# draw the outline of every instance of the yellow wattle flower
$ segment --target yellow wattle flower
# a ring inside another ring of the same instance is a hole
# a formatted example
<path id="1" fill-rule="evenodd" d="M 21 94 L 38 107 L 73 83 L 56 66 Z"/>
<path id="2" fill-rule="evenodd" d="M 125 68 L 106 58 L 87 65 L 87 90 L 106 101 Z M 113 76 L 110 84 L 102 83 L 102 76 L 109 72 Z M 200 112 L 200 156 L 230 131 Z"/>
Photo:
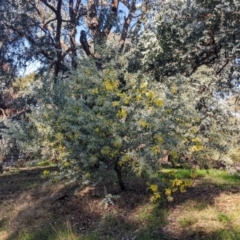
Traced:
<path id="1" fill-rule="evenodd" d="M 122 109 L 117 112 L 117 117 L 119 118 L 123 118 L 123 119 L 127 117 L 127 113 L 125 109 L 121 108 Z"/>
<path id="2" fill-rule="evenodd" d="M 155 102 L 156 105 L 160 107 L 162 107 L 164 105 L 164 101 L 161 99 L 157 99 Z"/>
<path id="3" fill-rule="evenodd" d="M 115 107 L 119 106 L 119 102 L 118 101 L 114 101 L 113 103 L 112 101 L 112 105 Z"/>

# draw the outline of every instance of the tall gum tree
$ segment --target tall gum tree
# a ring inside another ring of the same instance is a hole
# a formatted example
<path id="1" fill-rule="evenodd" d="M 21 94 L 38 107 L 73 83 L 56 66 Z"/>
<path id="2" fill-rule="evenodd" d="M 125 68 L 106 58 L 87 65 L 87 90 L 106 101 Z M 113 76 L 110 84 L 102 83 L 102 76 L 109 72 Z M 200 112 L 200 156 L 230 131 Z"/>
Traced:
<path id="1" fill-rule="evenodd" d="M 125 41 L 131 25 L 132 21 L 142 17 L 145 11 L 141 11 L 142 6 L 147 6 L 148 1 L 141 1 L 140 3 L 135 0 L 127 0 L 96 1 L 90 0 L 86 1 L 78 0 L 22 0 L 16 1 L 10 0 L 6 0 L 1 2 L 1 21 L 0 25 L 2 31 L 7 37 L 6 41 L 2 43 L 2 47 L 9 50 L 8 57 L 12 62 L 22 69 L 28 61 L 37 60 L 41 62 L 43 67 L 53 69 L 54 76 L 56 76 L 70 68 L 76 68 L 77 61 L 76 60 L 81 54 L 78 39 L 76 42 L 77 33 L 80 29 L 84 29 L 89 37 L 93 39 L 94 45 L 98 45 L 102 41 L 104 41 L 113 30 L 120 34 L 119 47 L 121 52 L 123 50 Z M 120 3 L 127 10 L 123 19 L 122 15 L 123 11 L 119 9 Z M 100 56 L 95 52 L 91 52 L 92 57 Z"/>

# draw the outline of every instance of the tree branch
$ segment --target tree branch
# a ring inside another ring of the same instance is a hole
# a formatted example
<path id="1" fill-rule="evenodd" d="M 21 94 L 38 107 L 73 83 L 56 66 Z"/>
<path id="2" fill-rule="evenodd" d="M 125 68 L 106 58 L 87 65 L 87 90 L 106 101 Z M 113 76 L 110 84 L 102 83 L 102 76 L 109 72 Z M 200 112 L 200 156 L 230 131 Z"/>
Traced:
<path id="1" fill-rule="evenodd" d="M 112 25 L 113 19 L 113 18 L 117 18 L 117 13 L 119 12 L 117 12 L 119 4 L 119 0 L 112 0 L 111 9 L 111 13 L 109 17 L 111 19 L 106 20 L 110 22 L 110 24 L 107 28 L 106 27 L 104 31 L 105 35 L 108 35 L 110 32 L 112 28 L 113 24 Z"/>
<path id="2" fill-rule="evenodd" d="M 57 13 L 58 11 L 51 5 L 45 0 L 41 0 L 42 3 L 43 1 L 44 5 L 45 5 L 50 9 L 57 15 Z M 62 1 L 61 0 L 59 1 L 58 2 L 58 6 L 60 1 L 62 4 Z"/>
<path id="3" fill-rule="evenodd" d="M 95 37 L 99 35 L 99 23 L 97 17 L 97 12 L 95 2 L 94 0 L 88 0 L 88 12 L 86 20 L 86 22 L 89 28 L 92 32 L 93 36 Z"/>
<path id="4" fill-rule="evenodd" d="M 126 18 L 123 26 L 123 29 L 120 40 L 120 52 L 122 52 L 124 47 L 125 42 L 130 24 L 133 17 L 133 15 L 136 10 L 136 0 L 132 0 L 132 4 L 130 9 L 128 17 Z"/>

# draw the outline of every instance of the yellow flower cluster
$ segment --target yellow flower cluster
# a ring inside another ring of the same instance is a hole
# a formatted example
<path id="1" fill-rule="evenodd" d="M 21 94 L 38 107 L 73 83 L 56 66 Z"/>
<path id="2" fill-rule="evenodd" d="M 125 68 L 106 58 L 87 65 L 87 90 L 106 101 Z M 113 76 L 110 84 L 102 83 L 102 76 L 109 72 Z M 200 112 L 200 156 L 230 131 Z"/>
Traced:
<path id="1" fill-rule="evenodd" d="M 101 149 L 101 153 L 106 156 L 113 158 L 114 157 L 118 154 L 118 151 L 109 147 L 110 146 L 105 146 Z"/>
<path id="2" fill-rule="evenodd" d="M 90 178 L 91 176 L 91 175 L 88 171 L 85 175 L 86 178 Z"/>
<path id="3" fill-rule="evenodd" d="M 184 180 L 177 179 L 177 178 L 173 180 L 172 181 L 172 187 L 178 187 L 182 185 L 183 181 Z"/>
<path id="4" fill-rule="evenodd" d="M 94 88 L 93 90 L 92 88 L 92 94 L 98 95 L 97 94 L 99 93 L 98 88 Z"/>
<path id="5" fill-rule="evenodd" d="M 157 146 L 153 146 L 151 149 L 154 155 L 156 156 L 160 153 L 160 149 L 161 150 L 159 145 L 155 145 Z"/>
<path id="6" fill-rule="evenodd" d="M 70 166 L 70 163 L 68 162 L 64 162 L 63 166 L 64 164 L 64 167 L 66 167 Z"/>
<path id="7" fill-rule="evenodd" d="M 122 156 L 119 163 L 121 166 L 127 163 L 131 160 L 131 157 L 129 155 L 126 155 Z"/>
<path id="8" fill-rule="evenodd" d="M 57 133 L 55 136 L 57 142 L 62 142 L 64 138 L 64 137 L 61 133 Z"/>
<path id="9" fill-rule="evenodd" d="M 151 101 L 154 97 L 154 93 L 151 91 L 150 91 L 146 93 L 146 95 Z"/>
<path id="10" fill-rule="evenodd" d="M 105 146 L 101 149 L 101 153 L 104 155 L 109 155 L 111 151 L 111 148 L 109 146 Z"/>
<path id="11" fill-rule="evenodd" d="M 44 176 L 49 176 L 50 175 L 50 171 L 48 170 L 44 170 L 43 173 Z"/>
<path id="12" fill-rule="evenodd" d="M 172 192 L 173 191 L 169 188 L 166 188 L 165 191 L 165 195 L 168 201 L 171 202 L 173 201 Z"/>
<path id="13" fill-rule="evenodd" d="M 164 101 L 162 99 L 159 99 L 155 100 L 155 102 L 156 106 L 161 107 L 164 105 Z"/>
<path id="14" fill-rule="evenodd" d="M 125 109 L 121 108 L 122 109 L 117 112 L 117 117 L 119 118 L 123 118 L 124 120 L 127 116 L 127 113 Z"/>
<path id="15" fill-rule="evenodd" d="M 170 154 L 173 160 L 177 160 L 179 157 L 178 153 L 175 151 L 170 151 Z"/>
<path id="16" fill-rule="evenodd" d="M 173 111 L 169 108 L 168 108 L 166 109 L 165 110 L 166 114 L 171 114 L 172 112 Z"/>
<path id="17" fill-rule="evenodd" d="M 119 102 L 118 101 L 114 101 L 113 100 L 112 105 L 115 107 L 119 106 Z"/>
<path id="18" fill-rule="evenodd" d="M 202 144 L 202 140 L 198 137 L 197 137 L 193 139 L 192 138 L 192 142 L 196 143 L 197 144 Z"/>
<path id="19" fill-rule="evenodd" d="M 110 91 L 118 89 L 119 83 L 119 81 L 113 81 L 106 79 L 108 80 L 104 80 L 103 84 L 104 84 L 105 89 L 108 91 Z"/>
<path id="20" fill-rule="evenodd" d="M 114 147 L 119 148 L 122 146 L 122 142 L 121 138 L 117 138 L 119 139 L 115 139 L 113 143 L 113 145 Z"/>
<path id="21" fill-rule="evenodd" d="M 199 131 L 199 128 L 196 126 L 194 126 L 189 129 L 190 133 L 195 134 Z"/>
<path id="22" fill-rule="evenodd" d="M 166 187 L 162 193 L 169 202 L 173 201 L 173 193 L 177 192 L 178 191 L 181 193 L 187 192 L 186 191 L 187 188 L 192 186 L 192 181 L 187 179 L 188 180 L 183 179 L 173 178 L 176 176 L 174 176 L 176 172 L 175 171 L 171 171 L 166 173 L 166 178 L 163 178 L 162 181 Z M 147 184 L 152 192 L 153 196 L 152 194 L 151 199 L 150 197 L 151 202 L 155 202 L 159 200 L 161 195 L 157 184 L 151 184 L 147 183 Z"/>
<path id="23" fill-rule="evenodd" d="M 192 182 L 188 180 L 183 180 L 176 178 L 170 181 L 170 185 L 169 187 L 165 189 L 165 195 L 168 201 L 173 201 L 173 197 L 172 194 L 177 191 L 181 192 L 182 193 L 186 192 L 186 188 L 192 186 Z"/>
<path id="24" fill-rule="evenodd" d="M 146 89 L 147 85 L 147 82 L 144 82 L 140 84 L 140 89 Z"/>
<path id="25" fill-rule="evenodd" d="M 149 128 L 150 127 L 149 123 L 145 122 L 147 121 L 141 120 L 140 119 L 139 124 L 140 126 L 144 128 Z"/>
<path id="26" fill-rule="evenodd" d="M 193 139 L 192 138 L 193 145 L 194 146 L 190 147 L 190 152 L 196 152 L 202 150 L 203 148 L 202 140 L 198 137 L 197 137 Z"/>
<path id="27" fill-rule="evenodd" d="M 91 70 L 89 69 L 85 71 L 85 73 L 87 76 L 91 76 L 92 74 Z"/>
<path id="28" fill-rule="evenodd" d="M 161 197 L 160 193 L 158 189 L 158 185 L 154 184 L 150 185 L 149 187 L 151 190 L 153 194 L 150 199 L 151 202 L 157 202 L 160 198 Z"/>
<path id="29" fill-rule="evenodd" d="M 154 138 L 153 138 L 156 143 L 160 144 L 164 142 L 163 138 L 157 135 L 155 135 Z"/>
<path id="30" fill-rule="evenodd" d="M 158 191 L 158 186 L 155 184 L 151 185 L 150 184 L 150 189 L 154 192 Z"/>

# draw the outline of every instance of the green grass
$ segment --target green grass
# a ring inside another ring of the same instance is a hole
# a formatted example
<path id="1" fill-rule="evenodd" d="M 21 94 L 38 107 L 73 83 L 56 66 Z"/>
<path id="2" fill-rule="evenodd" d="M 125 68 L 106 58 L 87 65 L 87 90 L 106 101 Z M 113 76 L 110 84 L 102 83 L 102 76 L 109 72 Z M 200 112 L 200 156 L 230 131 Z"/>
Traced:
<path id="1" fill-rule="evenodd" d="M 224 213 L 220 213 L 218 216 L 218 220 L 221 222 L 226 223 L 230 223 L 231 221 L 229 217 L 225 214 Z"/>
<path id="2" fill-rule="evenodd" d="M 209 236 L 205 237 L 204 238 L 206 240 L 239 240 L 240 238 L 240 231 L 237 229 L 230 229 L 232 228 L 225 230 L 219 230 L 212 233 Z M 199 235 L 198 234 L 196 231 L 194 239 L 192 240 L 198 240 L 203 239 L 199 237 L 200 238 L 196 237 Z M 200 233 L 199 236 L 204 234 Z"/>
<path id="3" fill-rule="evenodd" d="M 184 228 L 192 226 L 193 224 L 197 222 L 197 219 L 195 218 L 189 217 L 187 218 L 183 217 L 185 218 L 181 218 L 179 221 L 180 226 Z"/>
<path id="4" fill-rule="evenodd" d="M 41 160 L 43 161 L 39 161 L 37 164 L 37 166 L 43 167 L 48 166 L 52 166 L 57 164 L 53 164 L 50 160 Z"/>
<path id="5" fill-rule="evenodd" d="M 212 169 L 208 170 L 196 169 L 198 170 L 184 169 L 164 169 L 160 171 L 158 171 L 160 172 L 156 175 L 160 178 L 172 172 L 174 172 L 174 177 L 181 179 L 192 178 L 191 173 L 192 175 L 193 171 L 196 176 L 196 178 L 203 178 L 212 182 L 212 183 L 219 184 L 226 184 L 235 185 L 240 184 L 240 176 L 236 174 L 232 174 L 231 176 L 228 172 L 222 170 L 218 170 Z"/>
<path id="6" fill-rule="evenodd" d="M 93 239 L 95 239 L 90 237 L 88 238 L 83 238 L 83 236 L 75 231 L 72 227 L 69 221 L 66 221 L 63 225 L 55 226 L 47 224 L 40 227 L 36 229 L 35 228 L 26 230 L 27 229 L 21 229 L 10 236 L 9 236 L 7 240 L 44 240 L 80 240 L 84 239 L 88 240 Z"/>
<path id="7" fill-rule="evenodd" d="M 210 170 L 208 176 L 207 174 L 206 179 L 211 181 L 213 183 L 218 184 L 222 185 L 220 184 L 236 185 L 240 184 L 240 177 L 236 174 L 231 175 L 228 173 L 224 171 L 218 170 Z"/>
<path id="8" fill-rule="evenodd" d="M 201 177 L 203 177 L 209 174 L 209 171 L 207 170 L 200 170 L 184 169 L 175 169 L 171 168 L 173 169 L 163 169 L 160 171 L 159 171 L 157 176 L 160 177 L 165 176 L 167 174 L 171 173 L 177 178 L 182 179 L 191 178 L 191 174 L 194 172 L 196 173 L 198 178 Z"/>
<path id="9" fill-rule="evenodd" d="M 151 203 L 149 199 L 151 195 L 147 190 L 145 192 L 146 185 L 140 185 L 136 185 L 136 179 L 132 182 L 133 186 L 125 193 L 115 200 L 115 204 L 106 209 L 102 208 L 99 204 L 104 195 L 100 195 L 100 185 L 98 191 L 83 195 L 79 198 L 71 197 L 65 202 L 58 202 L 59 205 L 54 207 L 46 196 L 46 192 L 50 196 L 57 193 L 56 186 L 45 184 L 41 177 L 42 168 L 38 174 L 33 176 L 22 173 L 19 175 L 15 174 L 2 176 L 2 188 L 9 197 L 5 201 L 1 203 L 2 211 L 2 216 L 8 214 L 8 219 L 3 218 L 0 222 L 0 239 L 3 234 L 8 234 L 6 240 L 88 240 L 102 239 L 107 240 L 132 239 L 144 240 L 173 239 L 176 237 L 183 240 L 185 235 L 189 239 L 202 239 L 211 240 L 240 239 L 240 231 L 237 226 L 240 226 L 240 212 L 239 207 L 240 193 L 240 178 L 236 175 L 230 175 L 224 171 L 216 170 L 162 169 L 155 177 L 164 178 L 170 174 L 171 178 L 186 179 L 192 179 L 195 183 L 192 188 L 188 188 L 186 193 L 182 193 L 178 192 L 174 198 L 174 202 L 170 203 L 165 202 Z M 90 216 L 92 222 L 81 230 L 79 228 L 84 220 L 81 215 L 82 211 L 80 205 L 82 201 L 86 216 Z M 79 218 L 73 218 L 75 211 L 67 211 L 70 206 L 74 204 L 75 200 L 79 201 L 78 205 L 74 205 L 74 209 L 80 207 Z M 19 223 L 19 227 L 13 231 L 9 231 L 12 222 Z M 31 206 L 27 205 L 25 198 L 32 199 Z M 15 195 L 16 201 L 12 201 L 12 195 L 15 191 L 19 195 Z M 163 229 L 168 228 L 175 232 L 163 232 Z M 58 211 L 64 210 L 68 213 L 65 215 Z M 109 191 L 110 187 L 109 183 L 105 185 Z M 144 186 L 142 190 L 138 189 L 141 186 Z M 93 222 L 91 218 L 95 215 Z M 140 182 L 144 183 L 145 179 Z M 182 231 L 180 233 L 175 230 Z"/>

